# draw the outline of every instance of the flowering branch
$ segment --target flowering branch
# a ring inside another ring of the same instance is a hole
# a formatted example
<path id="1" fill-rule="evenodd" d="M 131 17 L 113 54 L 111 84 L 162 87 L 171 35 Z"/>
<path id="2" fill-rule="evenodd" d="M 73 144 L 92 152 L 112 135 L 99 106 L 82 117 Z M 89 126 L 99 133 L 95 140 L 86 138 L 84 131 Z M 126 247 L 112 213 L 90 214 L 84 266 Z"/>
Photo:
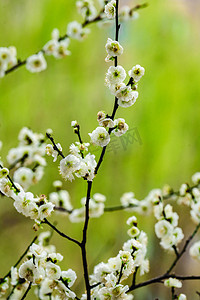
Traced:
<path id="1" fill-rule="evenodd" d="M 58 144 L 57 146 L 52 136 L 48 133 L 46 133 L 46 136 L 49 138 L 53 145 L 53 148 L 56 152 L 57 150 L 58 155 L 59 155 L 63 158 L 65 158 L 64 154 L 62 152 L 58 147 Z"/>
<path id="2" fill-rule="evenodd" d="M 100 21 L 106 20 L 107 18 L 102 16 L 102 14 L 104 10 L 104 8 L 103 8 L 96 17 L 90 20 L 88 19 L 84 21 L 81 25 L 82 29 L 83 28 L 91 24 L 96 23 Z M 28 58 L 23 60 L 22 60 L 18 58 L 17 61 L 18 62 L 11 67 L 4 71 L 4 75 L 6 75 L 14 71 L 22 66 L 26 65 Z M 148 5 L 147 3 L 143 3 L 145 4 L 137 5 L 130 10 L 130 16 L 132 16 L 134 12 L 140 9 L 146 8 Z M 70 37 L 69 36 L 68 34 L 64 34 L 63 36 L 58 37 L 58 41 L 60 42 L 65 40 Z M 45 52 L 43 48 L 37 52 L 36 53 L 37 56 L 40 53 L 45 54 Z"/>

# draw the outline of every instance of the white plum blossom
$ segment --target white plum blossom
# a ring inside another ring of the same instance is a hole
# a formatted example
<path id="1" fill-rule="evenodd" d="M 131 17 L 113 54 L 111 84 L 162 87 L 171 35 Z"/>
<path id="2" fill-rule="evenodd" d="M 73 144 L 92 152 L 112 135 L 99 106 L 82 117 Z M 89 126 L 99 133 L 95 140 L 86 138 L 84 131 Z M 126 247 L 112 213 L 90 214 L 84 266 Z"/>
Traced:
<path id="1" fill-rule="evenodd" d="M 129 76 L 133 78 L 135 82 L 138 82 L 144 74 L 145 73 L 145 69 L 139 65 L 134 66 L 129 72 L 128 71 Z"/>
<path id="2" fill-rule="evenodd" d="M 163 238 L 167 236 L 170 236 L 171 235 L 173 231 L 173 227 L 168 221 L 164 220 L 162 220 L 158 221 L 155 225 L 155 232 L 158 238 Z"/>
<path id="3" fill-rule="evenodd" d="M 106 118 L 106 113 L 102 111 L 99 111 L 97 114 L 97 120 L 101 126 L 101 122 Z"/>
<path id="4" fill-rule="evenodd" d="M 71 121 L 71 125 L 72 127 L 76 127 L 78 124 L 79 123 L 75 120 L 73 121 Z"/>
<path id="5" fill-rule="evenodd" d="M 105 127 L 112 128 L 114 127 L 114 121 L 112 119 L 108 118 L 106 118 L 102 119 L 100 122 L 99 120 L 99 125 L 104 127 L 107 128 Z"/>
<path id="6" fill-rule="evenodd" d="M 23 278 L 30 282 L 37 284 L 39 284 L 45 276 L 45 272 L 43 268 L 37 268 L 37 266 L 33 263 L 33 259 L 30 259 L 22 264 L 19 269 L 19 277 L 22 278 Z"/>
<path id="7" fill-rule="evenodd" d="M 190 256 L 193 258 L 198 260 L 199 262 L 200 260 L 200 241 L 199 241 L 195 243 L 191 246 L 191 247 L 189 251 Z"/>
<path id="8" fill-rule="evenodd" d="M 103 147 L 105 147 L 110 141 L 110 136 L 108 132 L 107 132 L 105 128 L 101 127 L 97 127 L 92 133 L 89 133 L 90 139 L 91 137 L 91 142 L 95 144 L 96 145 Z"/>
<path id="9" fill-rule="evenodd" d="M 45 218 L 49 217 L 52 214 L 50 213 L 54 210 L 54 206 L 51 202 L 47 202 L 49 203 L 46 203 L 40 206 L 38 210 L 39 217 L 38 215 L 39 220 L 41 220 L 41 221 Z"/>
<path id="10" fill-rule="evenodd" d="M 58 47 L 59 41 L 58 43 L 59 37 L 59 30 L 56 28 L 54 28 L 51 34 L 52 39 L 45 44 L 43 48 L 44 51 L 46 55 L 54 55 L 55 51 L 56 53 L 56 48 Z"/>
<path id="11" fill-rule="evenodd" d="M 72 205 L 70 201 L 70 197 L 69 193 L 65 190 L 60 190 L 57 192 L 53 192 L 49 194 L 49 201 L 51 201 L 55 206 L 63 208 L 69 211 L 71 211 L 73 209 Z"/>
<path id="12" fill-rule="evenodd" d="M 105 207 L 104 203 L 106 199 L 106 198 L 104 195 L 97 193 L 95 194 L 94 194 L 93 198 L 90 198 L 89 214 L 90 218 L 99 218 L 104 212 L 104 207 Z M 70 221 L 74 223 L 83 222 L 85 219 L 85 207 L 86 199 L 85 197 L 81 199 L 81 201 L 82 207 L 78 209 L 75 209 L 70 213 L 69 217 Z"/>
<path id="13" fill-rule="evenodd" d="M 108 62 L 108 61 L 113 60 L 114 57 L 119 56 L 123 54 L 123 48 L 118 41 L 115 41 L 109 38 L 108 38 L 107 42 L 105 46 L 106 50 L 108 55 L 105 60 Z"/>
<path id="14" fill-rule="evenodd" d="M 13 46 L 9 46 L 11 47 L 0 47 L 0 78 L 5 76 L 5 73 L 7 69 L 17 64 L 17 56 L 16 58 L 17 53 L 16 48 Z"/>
<path id="15" fill-rule="evenodd" d="M 54 149 L 54 148 L 51 144 L 47 144 L 46 147 L 46 152 L 48 156 L 52 156 L 54 158 L 53 161 L 54 163 L 57 159 L 58 155 L 58 151 Z M 58 149 L 58 150 L 62 151 L 62 148 L 60 144 L 58 142 L 56 145 Z"/>
<path id="16" fill-rule="evenodd" d="M 138 237 L 140 233 L 140 231 L 136 226 L 132 226 L 127 232 L 128 235 L 132 238 Z"/>
<path id="17" fill-rule="evenodd" d="M 126 21 L 130 19 L 130 7 L 127 5 L 125 5 L 121 7 L 120 12 L 120 20 L 122 21 Z"/>
<path id="18" fill-rule="evenodd" d="M 115 94 L 115 96 L 123 102 L 127 102 L 132 100 L 133 99 L 135 95 L 135 90 L 134 92 L 129 84 L 128 86 L 123 83 L 122 83 L 120 87 L 117 90 Z"/>
<path id="19" fill-rule="evenodd" d="M 105 9 L 104 11 L 108 19 L 113 19 L 115 17 L 116 11 L 116 0 L 110 0 L 112 1 L 108 2 L 109 3 L 105 5 Z"/>
<path id="20" fill-rule="evenodd" d="M 76 21 L 72 21 L 72 22 L 68 24 L 67 29 L 67 34 L 70 38 L 80 40 L 82 40 L 90 31 L 89 29 L 85 28 L 82 27 L 82 24 L 81 24 Z"/>
<path id="21" fill-rule="evenodd" d="M 105 202 L 106 200 L 106 196 L 102 194 L 98 193 L 96 193 L 93 195 L 93 200 L 94 198 L 95 202 L 101 203 L 99 202 Z"/>
<path id="22" fill-rule="evenodd" d="M 27 70 L 31 72 L 32 73 L 37 73 L 42 71 L 46 69 L 47 68 L 47 64 L 43 54 L 42 52 L 37 53 L 39 54 L 35 54 L 27 58 L 26 62 L 26 66 Z"/>
<path id="23" fill-rule="evenodd" d="M 22 167 L 21 167 L 14 172 L 14 176 L 13 177 L 14 181 L 18 183 L 22 186 L 25 191 L 32 185 L 34 173 L 33 172 L 30 168 Z"/>
<path id="24" fill-rule="evenodd" d="M 61 189 L 63 184 L 60 180 L 56 180 L 53 182 L 53 186 L 57 189 Z"/>
<path id="25" fill-rule="evenodd" d="M 192 178 L 192 182 L 195 184 L 199 184 L 200 182 L 200 172 L 195 172 L 197 173 L 193 174 Z"/>
<path id="26" fill-rule="evenodd" d="M 184 184 L 186 183 L 182 184 L 179 191 L 180 195 L 181 196 L 185 196 L 188 190 L 188 184 Z"/>
<path id="27" fill-rule="evenodd" d="M 38 211 L 38 207 L 37 207 L 35 199 L 33 193 L 29 192 L 26 192 L 26 193 L 23 191 L 19 193 L 14 202 L 14 206 L 18 212 L 24 214 L 22 215 L 28 216 L 30 211 L 30 208 L 34 207 L 37 211 L 36 214 Z"/>
<path id="28" fill-rule="evenodd" d="M 75 272 L 71 269 L 66 270 L 68 271 L 62 271 L 62 279 L 67 283 L 68 287 L 71 287 L 74 283 L 77 278 L 77 276 Z"/>
<path id="29" fill-rule="evenodd" d="M 196 202 L 197 203 L 192 202 L 191 206 L 191 210 L 190 211 L 191 217 L 193 221 L 195 224 L 199 224 L 200 220 L 200 201 Z"/>
<path id="30" fill-rule="evenodd" d="M 119 106 L 127 108 L 125 107 L 129 107 L 133 105 L 136 101 L 138 97 L 138 92 L 136 91 L 132 91 L 131 94 L 132 97 L 131 98 L 127 97 L 125 101 L 123 97 L 121 99 L 119 95 L 118 94 L 119 99 L 118 97 L 118 102 Z M 128 90 L 127 88 L 126 93 Z M 129 96 L 129 91 L 128 94 Z"/>
<path id="31" fill-rule="evenodd" d="M 178 297 L 178 300 L 187 300 L 187 299 L 186 295 L 181 293 Z"/>
<path id="32" fill-rule="evenodd" d="M 7 177 L 9 174 L 9 170 L 8 169 L 4 167 L 5 168 L 0 169 L 0 179 Z"/>
<path id="33" fill-rule="evenodd" d="M 117 119 L 114 120 L 114 125 L 115 129 L 113 131 L 114 135 L 118 137 L 121 136 L 126 133 L 129 127 L 125 122 L 125 120 L 121 118 Z"/>
<path id="34" fill-rule="evenodd" d="M 71 144 L 70 147 L 70 153 L 78 157 L 79 158 L 81 158 L 81 154 L 86 153 L 84 152 L 88 152 L 88 148 L 90 145 L 89 143 L 85 143 L 75 142 L 75 144 Z"/>
<path id="35" fill-rule="evenodd" d="M 130 205 L 137 206 L 139 205 L 139 201 L 133 197 L 135 197 L 135 194 L 132 192 L 126 192 L 128 193 L 124 193 L 120 199 L 121 204 L 125 207 L 129 206 Z"/>
<path id="36" fill-rule="evenodd" d="M 0 284 L 0 297 L 6 294 L 7 290 L 9 289 L 8 278 L 9 277 L 5 278 L 5 280 L 1 283 Z"/>
<path id="37" fill-rule="evenodd" d="M 12 266 L 11 269 L 11 285 L 15 286 L 18 282 L 19 278 L 19 276 L 17 268 Z"/>
<path id="38" fill-rule="evenodd" d="M 164 285 L 167 287 L 171 287 L 180 288 L 182 287 L 182 282 L 179 280 L 175 278 L 169 277 L 171 278 L 169 278 L 164 281 Z"/>
<path id="39" fill-rule="evenodd" d="M 69 155 L 60 161 L 60 173 L 65 180 L 70 180 L 71 182 L 74 178 L 73 173 L 78 167 L 80 163 L 80 159 L 78 159 L 75 155 L 69 154 Z"/>
<path id="40" fill-rule="evenodd" d="M 76 2 L 76 5 L 78 10 L 86 20 L 90 21 L 94 19 L 96 17 L 97 13 L 96 9 L 94 5 L 93 0 L 80 0 Z"/>
<path id="41" fill-rule="evenodd" d="M 124 81 L 126 77 L 126 73 L 123 67 L 121 66 L 116 66 L 118 67 L 110 66 L 106 74 L 106 80 L 110 86 L 110 84 L 118 84 Z"/>
<path id="42" fill-rule="evenodd" d="M 70 55 L 71 53 L 68 49 L 70 41 L 69 37 L 64 39 L 58 42 L 53 53 L 54 57 L 59 59 L 64 57 Z"/>
<path id="43" fill-rule="evenodd" d="M 47 262 L 46 264 L 46 268 L 45 269 L 47 277 L 51 278 L 49 279 L 58 280 L 61 276 L 61 270 L 59 266 L 51 262 Z"/>
<path id="44" fill-rule="evenodd" d="M 37 260 L 39 260 L 45 258 L 47 255 L 47 253 L 41 245 L 38 245 L 34 243 L 30 246 L 29 250 L 32 255 L 34 255 Z"/>
<path id="45" fill-rule="evenodd" d="M 130 217 L 127 221 L 126 224 L 130 226 L 137 226 L 137 218 L 134 216 Z"/>

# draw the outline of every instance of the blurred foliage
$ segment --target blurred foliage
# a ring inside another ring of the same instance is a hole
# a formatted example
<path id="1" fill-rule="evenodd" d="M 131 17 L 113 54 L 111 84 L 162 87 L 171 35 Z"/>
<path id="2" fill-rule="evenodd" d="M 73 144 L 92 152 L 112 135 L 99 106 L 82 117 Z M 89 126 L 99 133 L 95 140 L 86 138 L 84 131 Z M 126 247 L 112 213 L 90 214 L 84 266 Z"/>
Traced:
<path id="1" fill-rule="evenodd" d="M 139 98 L 134 106 L 128 109 L 119 108 L 116 117 L 124 117 L 131 130 L 136 127 L 142 140 L 142 145 L 137 142 L 128 143 L 126 151 L 119 143 L 115 152 L 110 148 L 98 175 L 94 182 L 92 193 L 101 192 L 107 196 L 107 206 L 117 205 L 122 194 L 128 191 L 134 191 L 137 198 L 142 199 L 152 188 L 161 187 L 167 182 L 177 190 L 181 183 L 190 180 L 191 175 L 199 169 L 199 153 L 200 147 L 199 130 L 200 64 L 199 49 L 200 43 L 197 22 L 184 8 L 176 5 L 176 1 L 164 1 L 152 0 L 148 8 L 141 11 L 139 20 L 122 24 L 120 32 L 120 40 L 125 49 L 124 53 L 119 62 L 128 70 L 137 63 L 145 67 L 146 73 L 139 85 Z M 0 80 L 0 139 L 4 144 L 1 155 L 4 161 L 9 148 L 17 146 L 17 134 L 23 125 L 29 127 L 34 131 L 45 133 L 47 128 L 53 128 L 55 141 L 63 145 L 63 152 L 67 155 L 69 145 L 76 140 L 70 125 L 71 120 L 78 119 L 84 141 L 89 141 L 88 133 L 97 127 L 96 113 L 101 109 L 111 112 L 113 99 L 104 85 L 104 75 L 108 67 L 104 60 L 106 54 L 104 47 L 107 37 L 114 37 L 113 28 L 100 28 L 96 25 L 91 25 L 91 33 L 84 42 L 72 41 L 70 46 L 71 56 L 61 60 L 47 57 L 48 69 L 40 74 L 31 74 L 23 67 Z M 67 23 L 75 19 L 82 20 L 75 10 L 75 0 L 33 0 L 0 0 L 0 46 L 16 45 L 19 57 L 23 59 L 37 51 L 49 40 L 52 29 L 57 27 L 64 35 Z M 95 264 L 117 254 L 123 243 L 127 238 L 125 221 L 131 213 L 123 212 L 107 213 L 98 220 L 92 220 L 89 227 L 88 252 L 91 273 Z M 1 245 L 0 249 L 1 259 L 1 276 L 14 264 L 32 238 L 32 222 L 17 213 L 12 205 L 12 201 L 6 198 L 1 198 L 0 207 L 0 231 Z M 81 270 L 80 252 L 76 245 L 72 245 L 54 234 L 53 240 L 64 257 L 63 268 L 72 268 L 80 274 Z M 51 158 L 47 158 L 48 164 L 44 178 L 32 191 L 38 194 L 52 192 L 52 180 L 59 179 L 57 163 L 53 163 Z M 77 179 L 72 183 L 65 183 L 65 187 L 71 194 L 73 206 L 78 207 L 81 199 L 86 193 L 86 183 Z M 158 241 L 152 233 L 154 222 L 150 217 L 139 217 L 139 227 L 150 234 L 152 238 L 149 244 L 149 257 L 155 259 L 155 252 L 158 247 Z M 81 236 L 82 224 L 71 224 L 66 217 L 52 217 L 59 220 L 58 227 L 75 238 Z M 136 292 L 136 299 L 152 299 L 153 295 L 162 298 L 164 295 L 159 285 Z M 164 261 L 164 266 L 160 266 L 167 254 L 160 251 L 155 265 L 151 263 L 152 274 L 158 274 L 158 264 L 160 274 L 170 262 Z M 181 272 L 192 270 L 196 264 L 190 261 L 184 261 Z M 188 220 L 186 234 L 192 230 L 193 226 Z M 77 289 L 82 288 L 81 277 L 77 281 Z M 97 151 L 97 156 L 101 153 Z"/>

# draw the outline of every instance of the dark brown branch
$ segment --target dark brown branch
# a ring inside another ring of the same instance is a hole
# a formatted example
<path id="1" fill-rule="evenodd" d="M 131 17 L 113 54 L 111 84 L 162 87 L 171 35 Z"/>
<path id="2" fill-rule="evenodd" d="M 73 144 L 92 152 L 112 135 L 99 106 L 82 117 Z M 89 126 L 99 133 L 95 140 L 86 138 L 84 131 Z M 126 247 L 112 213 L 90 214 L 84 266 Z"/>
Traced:
<path id="1" fill-rule="evenodd" d="M 53 145 L 53 149 L 57 151 L 58 152 L 58 156 L 59 155 L 63 158 L 65 158 L 64 153 L 63 155 L 62 151 L 59 150 L 52 136 L 48 133 L 46 133 L 46 136 L 49 138 Z"/>
<path id="2" fill-rule="evenodd" d="M 20 191 L 16 186 L 15 184 L 9 175 L 6 176 L 12 185 L 14 189 L 15 189 L 18 194 Z M 3 169 L 3 167 L 0 163 L 0 168 Z"/>
<path id="3" fill-rule="evenodd" d="M 129 290 L 129 292 L 142 287 L 147 286 L 154 283 L 162 283 L 162 281 L 171 277 L 172 278 L 176 278 L 176 279 L 184 281 L 185 280 L 200 280 L 200 276 L 192 276 L 194 275 L 188 276 L 182 276 L 174 274 L 166 274 L 159 276 L 146 281 L 130 287 Z"/>
<path id="4" fill-rule="evenodd" d="M 87 232 L 89 220 L 89 202 L 91 193 L 92 183 L 91 181 L 88 181 L 87 194 L 85 206 L 85 221 L 83 231 L 83 236 L 81 244 L 82 260 L 84 272 L 84 276 L 86 288 L 87 296 L 87 300 L 89 300 L 91 299 L 90 292 L 91 289 L 89 281 L 89 277 L 87 259 L 86 248 L 87 236 Z"/>
<path id="5" fill-rule="evenodd" d="M 59 230 L 45 218 L 43 222 L 41 222 L 48 225 L 61 236 L 69 240 L 70 241 L 74 242 L 75 243 L 80 246 L 81 246 L 81 243 L 77 240 L 70 237 Z"/>
<path id="6" fill-rule="evenodd" d="M 28 287 L 26 291 L 21 299 L 21 300 L 25 299 L 27 295 L 31 288 L 32 284 L 32 282 L 30 282 Z"/>

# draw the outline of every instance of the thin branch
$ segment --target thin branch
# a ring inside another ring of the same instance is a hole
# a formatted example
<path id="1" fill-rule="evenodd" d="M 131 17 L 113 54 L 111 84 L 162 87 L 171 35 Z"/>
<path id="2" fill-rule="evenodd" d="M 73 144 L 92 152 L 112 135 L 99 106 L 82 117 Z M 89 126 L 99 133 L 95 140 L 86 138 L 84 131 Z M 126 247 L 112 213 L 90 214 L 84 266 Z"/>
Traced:
<path id="1" fill-rule="evenodd" d="M 18 189 L 13 181 L 9 175 L 7 175 L 8 180 L 10 181 L 13 187 L 16 191 L 18 193 L 21 191 Z M 3 169 L 3 167 L 0 163 L 0 168 Z"/>
<path id="2" fill-rule="evenodd" d="M 171 247 L 173 248 L 175 253 L 178 259 L 179 255 L 179 254 L 176 246 L 174 245 Z"/>
<path id="3" fill-rule="evenodd" d="M 86 248 L 87 236 L 87 232 L 89 220 L 89 203 L 91 192 L 92 185 L 92 181 L 88 181 L 87 194 L 85 206 L 85 221 L 83 231 L 83 236 L 81 244 L 82 260 L 84 272 L 84 276 L 86 288 L 87 294 L 87 300 L 89 300 L 91 299 L 90 290 L 91 289 L 89 281 L 89 277 L 87 259 Z"/>
<path id="4" fill-rule="evenodd" d="M 27 295 L 31 288 L 32 284 L 32 282 L 30 282 L 28 287 L 26 291 L 21 299 L 21 300 L 25 299 Z"/>
<path id="5" fill-rule="evenodd" d="M 60 278 L 61 282 L 71 291 L 71 290 L 68 285 L 68 283 L 67 285 L 65 281 L 61 276 Z M 75 298 L 76 300 L 80 300 L 76 295 Z"/>
<path id="6" fill-rule="evenodd" d="M 159 276 L 146 281 L 138 284 L 129 288 L 129 292 L 142 287 L 147 286 L 154 283 L 162 283 L 163 280 L 172 277 L 170 278 L 175 278 L 179 280 L 185 281 L 186 280 L 200 280 L 200 276 L 192 276 L 194 275 L 188 276 L 182 276 L 174 274 L 166 274 Z"/>
<path id="7" fill-rule="evenodd" d="M 58 152 L 58 156 L 59 155 L 63 158 L 65 158 L 64 153 L 63 155 L 62 151 L 59 150 L 52 136 L 48 133 L 46 133 L 46 136 L 49 138 L 53 145 L 53 149 L 57 151 Z"/>
<path id="8" fill-rule="evenodd" d="M 56 207 L 55 205 L 54 210 L 62 212 L 69 214 L 70 214 L 74 211 L 73 210 L 69 210 L 63 207 L 57 206 Z"/>
<path id="9" fill-rule="evenodd" d="M 138 207 L 137 205 L 133 204 L 129 204 L 128 206 L 118 205 L 120 206 L 106 207 L 104 208 L 104 212 L 111 212 L 115 211 L 124 210 L 131 208 Z M 62 212 L 69 214 L 70 214 L 75 210 L 71 209 L 73 210 L 69 210 L 63 207 L 57 206 L 56 207 L 55 205 L 54 210 Z"/>
<path id="10" fill-rule="evenodd" d="M 76 125 L 74 128 L 74 133 L 78 135 L 78 137 L 80 144 L 84 144 L 83 143 L 80 133 L 80 125 Z M 81 151 L 80 151 L 82 159 L 83 158 L 84 158 L 83 152 Z"/>
<path id="11" fill-rule="evenodd" d="M 81 243 L 77 240 L 70 237 L 59 230 L 45 218 L 43 222 L 41 223 L 44 223 L 48 225 L 61 236 L 75 243 L 80 246 L 81 246 Z"/>
<path id="12" fill-rule="evenodd" d="M 119 277 L 117 283 L 118 284 L 119 284 L 123 274 L 124 263 L 122 261 L 121 269 L 120 270 Z"/>
<path id="13" fill-rule="evenodd" d="M 75 133 L 78 135 L 79 141 L 82 145 L 83 143 L 83 142 L 81 138 L 80 131 L 80 125 L 77 125 L 75 128 Z"/>
<path id="14" fill-rule="evenodd" d="M 11 296 L 12 296 L 17 285 L 13 286 L 13 287 L 10 293 L 7 297 L 6 300 L 9 300 Z"/>
<path id="15" fill-rule="evenodd" d="M 38 236 L 35 236 L 34 238 L 28 246 L 24 252 L 15 264 L 14 267 L 18 267 L 17 266 L 25 256 L 29 250 L 30 246 L 35 242 Z M 2 283 L 6 277 L 10 277 L 11 275 L 11 271 L 10 271 L 2 278 L 0 278 L 0 283 Z"/>
<path id="16" fill-rule="evenodd" d="M 136 283 L 136 277 L 139 267 L 136 267 L 135 271 L 133 275 L 132 286 L 134 287 Z"/>

